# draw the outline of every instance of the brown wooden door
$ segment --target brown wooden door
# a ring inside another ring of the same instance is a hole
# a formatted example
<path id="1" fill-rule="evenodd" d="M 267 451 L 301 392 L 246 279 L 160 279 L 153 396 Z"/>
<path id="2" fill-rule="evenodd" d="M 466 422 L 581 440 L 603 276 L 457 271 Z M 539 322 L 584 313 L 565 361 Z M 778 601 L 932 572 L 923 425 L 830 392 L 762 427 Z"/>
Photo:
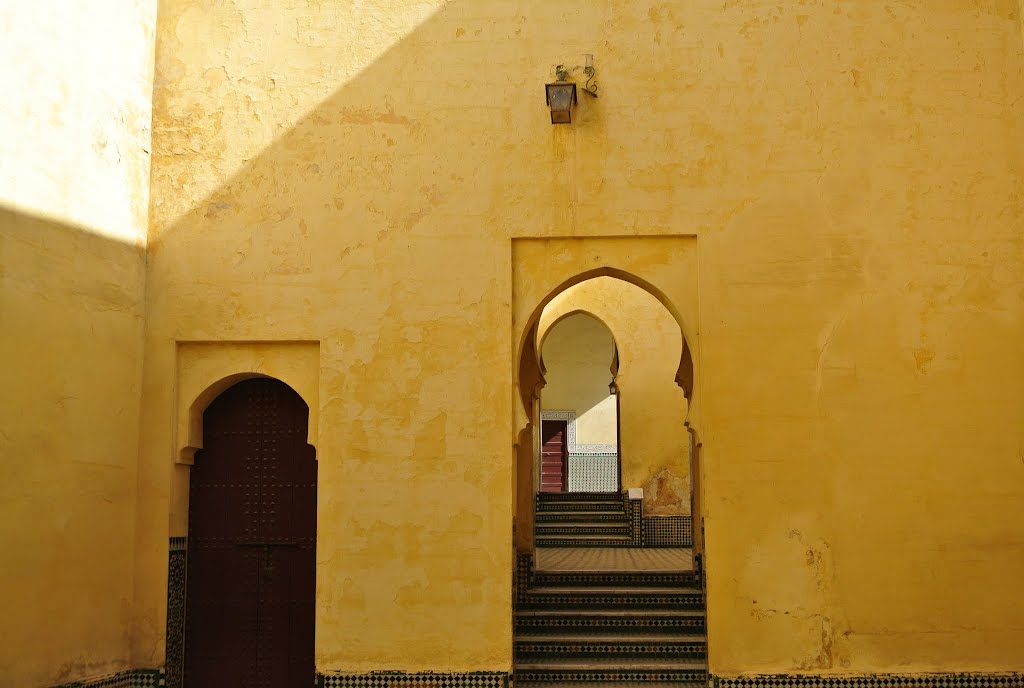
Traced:
<path id="1" fill-rule="evenodd" d="M 567 422 L 543 420 L 542 428 L 541 492 L 565 492 L 567 488 Z"/>
<path id="2" fill-rule="evenodd" d="M 281 381 L 261 378 L 240 382 L 217 397 L 204 414 L 204 448 L 197 452 L 190 479 L 189 528 L 187 568 L 184 688 L 306 688 L 314 683 L 315 564 L 317 467 L 314 449 L 306 443 L 308 408 L 299 395 Z"/>

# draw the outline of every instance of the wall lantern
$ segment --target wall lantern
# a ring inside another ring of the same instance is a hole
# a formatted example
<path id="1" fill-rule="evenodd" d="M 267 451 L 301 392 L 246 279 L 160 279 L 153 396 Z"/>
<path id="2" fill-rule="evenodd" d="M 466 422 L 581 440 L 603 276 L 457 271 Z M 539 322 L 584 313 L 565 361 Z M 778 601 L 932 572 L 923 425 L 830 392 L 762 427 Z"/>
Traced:
<path id="1" fill-rule="evenodd" d="M 571 123 L 571 110 L 577 103 L 577 90 L 576 83 L 570 80 L 570 74 L 581 69 L 587 78 L 583 91 L 592 97 L 597 98 L 597 84 L 594 80 L 596 71 L 593 65 L 593 55 L 588 53 L 585 57 L 585 66 L 566 67 L 565 65 L 556 65 L 555 70 L 556 81 L 546 84 L 546 100 L 551 112 L 551 124 L 558 124 Z"/>
<path id="2" fill-rule="evenodd" d="M 577 102 L 576 83 L 560 80 L 546 84 L 546 100 L 551 112 L 551 124 L 571 123 L 571 109 Z"/>

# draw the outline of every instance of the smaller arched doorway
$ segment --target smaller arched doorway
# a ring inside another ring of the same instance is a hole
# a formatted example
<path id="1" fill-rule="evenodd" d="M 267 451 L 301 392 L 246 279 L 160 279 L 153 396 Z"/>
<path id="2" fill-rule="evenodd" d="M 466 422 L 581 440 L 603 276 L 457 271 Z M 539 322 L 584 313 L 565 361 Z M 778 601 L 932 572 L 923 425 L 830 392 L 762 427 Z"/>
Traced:
<path id="1" fill-rule="evenodd" d="M 616 393 L 617 347 L 614 336 L 605 323 L 587 311 L 577 310 L 565 314 L 548 327 L 538 346 L 545 383 L 540 393 L 541 459 L 538 488 L 540 492 L 616 492 L 620 490 L 618 460 L 618 406 Z"/>
<path id="2" fill-rule="evenodd" d="M 239 382 L 219 395 L 203 413 L 203 449 L 197 451 L 190 475 L 184 666 L 185 688 L 220 688 L 225 685 L 263 686 L 270 688 L 312 685 L 314 679 L 315 569 L 317 465 L 314 448 L 306 443 L 309 409 L 300 396 L 285 383 L 271 378 L 256 378 Z"/>

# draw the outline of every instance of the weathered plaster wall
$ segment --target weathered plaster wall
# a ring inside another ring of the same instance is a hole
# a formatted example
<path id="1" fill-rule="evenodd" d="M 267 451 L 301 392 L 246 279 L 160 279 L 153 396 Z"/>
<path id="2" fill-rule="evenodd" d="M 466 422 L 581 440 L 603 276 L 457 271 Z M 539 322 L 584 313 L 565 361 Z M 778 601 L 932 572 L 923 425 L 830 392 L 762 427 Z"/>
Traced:
<path id="1" fill-rule="evenodd" d="M 0 11 L 0 90 L 0 251 L 0 450 L 5 474 L 0 482 L 0 671 L 1 685 L 40 686 L 107 673 L 128 667 L 133 573 L 133 548 L 143 312 L 144 260 L 148 204 L 150 99 L 156 2 L 122 0 L 79 4 L 52 1 L 4 4 Z"/>
<path id="2" fill-rule="evenodd" d="M 0 72 L 0 88 L 5 95 L 0 110 L 0 205 L 15 211 L 104 236 L 123 244 L 145 244 L 149 196 L 151 102 L 156 0 L 99 0 L 74 7 L 61 0 L 40 0 L 31 4 L 9 3 L 0 8 L 1 48 L 4 63 L 13 67 Z"/>
<path id="3" fill-rule="evenodd" d="M 682 347 L 681 327 L 665 307 L 651 294 L 638 286 L 610 277 L 597 277 L 571 287 L 554 298 L 545 308 L 539 322 L 538 337 L 549 340 L 564 321 L 558 318 L 577 310 L 592 314 L 607 325 L 619 346 L 619 366 L 616 380 L 619 396 L 623 488 L 644 487 L 644 510 L 647 515 L 686 514 L 690 513 L 688 433 L 684 424 L 687 414 L 687 403 L 684 393 L 675 380 Z"/>
<path id="4" fill-rule="evenodd" d="M 511 443 L 526 424 L 512 383 L 532 315 L 554 288 L 582 269 L 629 268 L 670 295 L 696 359 L 698 382 L 689 414 L 703 442 L 712 672 L 1024 669 L 1017 572 L 1024 564 L 1024 426 L 1017 397 L 1024 384 L 1020 210 L 1023 55 L 1015 0 L 926 3 L 630 3 L 505 2 L 205 3 L 169 0 L 161 6 L 140 496 L 134 657 L 139 664 L 160 661 L 169 512 L 176 339 L 301 339 L 321 342 L 320 523 L 318 590 L 317 664 L 322 669 L 509 667 Z M 572 126 L 552 127 L 543 106 L 542 86 L 556 63 L 575 64 L 594 52 L 602 95 L 581 101 Z M 672 235 L 697 238 L 518 242 L 509 256 L 509 237 Z"/>
<path id="5" fill-rule="evenodd" d="M 542 410 L 567 410 L 576 413 L 576 443 L 617 445 L 617 416 L 615 395 L 609 394 L 609 385 L 612 380 L 611 366 L 614 358 L 615 342 L 607 327 L 598 320 L 586 314 L 574 314 L 560 320 L 543 339 L 542 350 L 546 383 L 541 394 Z"/>

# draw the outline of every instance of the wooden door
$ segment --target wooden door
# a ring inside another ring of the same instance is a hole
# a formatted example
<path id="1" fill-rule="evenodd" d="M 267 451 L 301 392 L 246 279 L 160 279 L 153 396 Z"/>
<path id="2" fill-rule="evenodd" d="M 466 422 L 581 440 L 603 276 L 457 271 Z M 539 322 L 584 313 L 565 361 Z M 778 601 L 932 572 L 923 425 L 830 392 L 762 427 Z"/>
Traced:
<path id="1" fill-rule="evenodd" d="M 565 492 L 567 488 L 567 421 L 542 420 L 541 492 Z"/>
<path id="2" fill-rule="evenodd" d="M 315 679 L 314 654 L 316 506 L 317 465 L 313 448 L 306 443 L 308 408 L 299 395 L 281 381 L 263 378 L 241 382 L 218 396 L 204 414 L 204 448 L 197 452 L 190 479 L 189 530 L 187 563 L 184 688 L 222 688 L 229 686 L 284 688 L 312 686 Z"/>

